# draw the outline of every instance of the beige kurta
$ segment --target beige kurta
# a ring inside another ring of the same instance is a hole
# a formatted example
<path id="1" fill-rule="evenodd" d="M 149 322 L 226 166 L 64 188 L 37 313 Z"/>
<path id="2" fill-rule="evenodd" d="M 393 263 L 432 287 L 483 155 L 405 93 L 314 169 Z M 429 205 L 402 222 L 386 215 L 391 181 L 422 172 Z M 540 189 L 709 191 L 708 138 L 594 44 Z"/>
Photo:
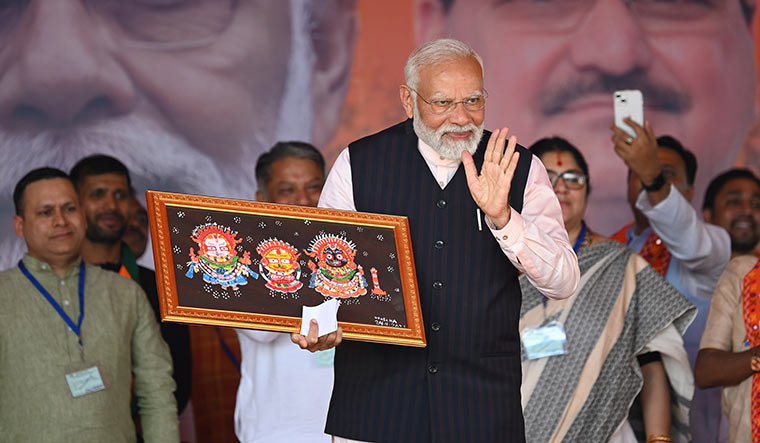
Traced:
<path id="1" fill-rule="evenodd" d="M 747 350 L 745 329 L 742 306 L 742 292 L 743 278 L 754 266 L 758 258 L 754 256 L 741 256 L 733 259 L 728 265 L 717 285 L 712 298 L 709 314 L 699 349 L 709 348 L 732 352 L 741 352 Z M 752 377 L 743 380 L 739 385 L 723 387 L 722 406 L 729 419 L 730 425 L 730 442 L 751 442 L 751 428 L 750 401 Z"/>
<path id="2" fill-rule="evenodd" d="M 145 442 L 179 442 L 176 404 L 173 394 L 175 386 L 168 347 L 162 339 L 149 302 L 137 284 L 113 272 L 86 265 L 84 293 L 84 316 L 82 324 L 83 353 L 76 335 L 40 293 L 16 266 L 0 273 L 0 405 L 0 440 L 18 442 L 130 442 L 136 440 L 135 428 L 130 411 L 130 395 L 136 396 Z M 22 262 L 75 324 L 80 315 L 78 294 L 79 262 L 74 263 L 62 279 L 46 264 L 27 255 Z M 107 389 L 74 398 L 64 375 L 82 364 L 83 357 L 87 367 L 98 364 Z"/>

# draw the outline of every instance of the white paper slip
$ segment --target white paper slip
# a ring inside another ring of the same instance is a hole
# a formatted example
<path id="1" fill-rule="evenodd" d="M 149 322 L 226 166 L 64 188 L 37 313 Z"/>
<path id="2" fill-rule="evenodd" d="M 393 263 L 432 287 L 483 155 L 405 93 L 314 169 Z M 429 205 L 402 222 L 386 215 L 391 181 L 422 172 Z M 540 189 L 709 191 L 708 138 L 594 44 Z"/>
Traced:
<path id="1" fill-rule="evenodd" d="M 303 306 L 302 314 L 301 335 L 308 335 L 309 327 L 311 318 L 316 319 L 318 324 L 320 337 L 324 335 L 328 334 L 337 330 L 337 312 L 340 302 L 336 299 L 332 299 L 314 307 Z"/>

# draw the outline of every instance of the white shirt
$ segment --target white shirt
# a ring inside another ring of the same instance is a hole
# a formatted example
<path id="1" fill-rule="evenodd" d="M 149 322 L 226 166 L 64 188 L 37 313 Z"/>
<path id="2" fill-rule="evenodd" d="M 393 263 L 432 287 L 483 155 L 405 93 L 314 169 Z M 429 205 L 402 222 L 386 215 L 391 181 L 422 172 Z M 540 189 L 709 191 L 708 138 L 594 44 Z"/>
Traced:
<path id="1" fill-rule="evenodd" d="M 519 271 L 525 273 L 530 282 L 547 297 L 558 299 L 569 297 L 576 289 L 579 279 L 579 268 L 565 229 L 560 206 L 542 163 L 533 156 L 526 184 L 522 212 L 518 213 L 512 208 L 509 222 L 501 229 L 496 229 L 486 216 L 487 227 L 492 233 L 504 253 Z M 319 201 L 319 207 L 357 211 L 354 201 L 349 152 L 347 147 L 339 155 L 328 176 Z M 443 160 L 432 147 L 419 140 L 418 148 L 442 190 L 450 181 L 461 164 L 460 160 Z M 473 223 L 476 223 L 476 214 L 472 214 Z"/>
<path id="2" fill-rule="evenodd" d="M 681 193 L 671 185 L 669 195 L 655 206 L 651 205 L 645 191 L 641 192 L 635 205 L 647 218 L 653 231 L 659 235 L 672 256 L 665 278 L 699 309 L 696 317 L 684 334 L 684 344 L 693 370 L 709 310 L 710 300 L 719 278 L 728 263 L 731 253 L 730 236 L 723 228 L 705 222 Z M 719 436 L 719 423 L 721 414 L 720 397 L 720 388 L 700 389 L 696 387 L 692 400 L 690 412 L 690 427 L 694 443 L 713 443 Z M 636 250 L 640 250 L 649 234 L 646 231 L 635 239 L 629 238 L 628 244 Z M 634 226 L 629 232 L 633 232 Z"/>
<path id="3" fill-rule="evenodd" d="M 671 185 L 669 195 L 655 206 L 651 205 L 645 191 L 641 192 L 635 205 L 648 219 L 651 227 L 660 237 L 673 257 L 678 260 L 679 282 L 673 285 L 690 295 L 705 300 L 709 300 L 721 275 L 730 259 L 731 253 L 730 236 L 723 228 L 707 223 L 697 215 L 697 212 L 675 187 Z"/>
<path id="4" fill-rule="evenodd" d="M 291 342 L 289 333 L 237 329 L 241 352 L 241 377 L 234 414 L 236 435 L 242 443 L 308 443 L 331 442 L 331 437 L 324 433 L 327 413 L 333 385 L 333 372 L 332 357 L 334 350 L 312 353 L 302 350 Z"/>

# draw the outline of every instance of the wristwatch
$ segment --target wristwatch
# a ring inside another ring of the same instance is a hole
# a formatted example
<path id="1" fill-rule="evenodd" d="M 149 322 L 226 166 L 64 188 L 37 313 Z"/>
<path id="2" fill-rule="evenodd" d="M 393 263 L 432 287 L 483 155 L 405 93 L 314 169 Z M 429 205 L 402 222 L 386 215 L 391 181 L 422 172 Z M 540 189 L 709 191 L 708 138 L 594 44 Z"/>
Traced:
<path id="1" fill-rule="evenodd" d="M 651 184 L 648 185 L 642 182 L 641 182 L 643 189 L 649 192 L 654 192 L 659 190 L 663 188 L 666 184 L 666 180 L 662 172 L 660 172 Z"/>

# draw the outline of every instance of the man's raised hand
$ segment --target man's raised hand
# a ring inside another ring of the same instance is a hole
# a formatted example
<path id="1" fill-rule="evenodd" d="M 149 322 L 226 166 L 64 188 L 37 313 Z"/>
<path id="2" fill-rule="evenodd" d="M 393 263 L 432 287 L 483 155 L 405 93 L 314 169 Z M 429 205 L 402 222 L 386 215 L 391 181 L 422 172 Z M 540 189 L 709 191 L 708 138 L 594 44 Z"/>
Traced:
<path id="1" fill-rule="evenodd" d="M 483 164 L 479 175 L 471 154 L 467 151 L 462 151 L 462 161 L 464 165 L 468 186 L 475 202 L 491 220 L 497 229 L 501 229 L 508 223 L 511 213 L 509 205 L 509 193 L 513 176 L 519 160 L 519 152 L 515 152 L 517 140 L 515 136 L 511 136 L 507 143 L 508 127 L 495 130 L 490 136 L 484 156 Z"/>

